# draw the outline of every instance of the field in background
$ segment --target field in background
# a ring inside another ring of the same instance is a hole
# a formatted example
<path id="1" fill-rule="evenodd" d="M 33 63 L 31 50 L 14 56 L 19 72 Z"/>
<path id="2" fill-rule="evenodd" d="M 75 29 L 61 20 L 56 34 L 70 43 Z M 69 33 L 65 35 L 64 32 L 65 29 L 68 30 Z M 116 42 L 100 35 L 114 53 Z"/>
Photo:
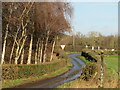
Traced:
<path id="1" fill-rule="evenodd" d="M 116 55 L 113 55 L 109 56 L 104 56 L 105 64 L 107 68 L 107 70 L 109 74 L 113 74 L 117 79 L 118 77 L 118 73 L 117 75 L 118 69 L 118 56 Z M 120 56 L 119 55 L 119 57 L 120 57 Z"/>

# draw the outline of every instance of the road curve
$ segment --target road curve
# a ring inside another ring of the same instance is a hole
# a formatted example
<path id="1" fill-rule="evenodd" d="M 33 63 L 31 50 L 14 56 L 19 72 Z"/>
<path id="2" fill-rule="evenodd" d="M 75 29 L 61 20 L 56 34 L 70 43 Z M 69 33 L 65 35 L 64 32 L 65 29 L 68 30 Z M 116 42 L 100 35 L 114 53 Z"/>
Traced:
<path id="1" fill-rule="evenodd" d="M 82 72 L 82 66 L 85 66 L 85 63 L 76 57 L 81 54 L 69 54 L 70 59 L 72 64 L 73 64 L 73 66 L 70 70 L 70 71 L 62 75 L 52 78 L 48 79 L 44 81 L 36 82 L 31 84 L 27 84 L 16 87 L 14 88 L 53 88 L 58 86 L 64 83 L 75 79 L 79 77 L 80 77 L 80 76 Z"/>

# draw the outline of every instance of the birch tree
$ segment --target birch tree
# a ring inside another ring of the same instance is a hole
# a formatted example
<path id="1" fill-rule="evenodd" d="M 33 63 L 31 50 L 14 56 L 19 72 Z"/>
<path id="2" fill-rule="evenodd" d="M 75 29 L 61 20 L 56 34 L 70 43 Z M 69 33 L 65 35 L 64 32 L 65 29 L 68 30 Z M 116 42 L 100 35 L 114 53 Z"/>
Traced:
<path id="1" fill-rule="evenodd" d="M 24 49 L 23 47 L 21 58 L 21 60 L 20 64 L 23 64 L 24 58 Z"/>
<path id="2" fill-rule="evenodd" d="M 6 33 L 4 38 L 3 49 L 1 61 L 1 64 L 5 63 L 4 62 L 5 53 L 6 45 L 6 41 L 8 33 L 8 25 L 7 23 L 6 29 Z"/>
<path id="3" fill-rule="evenodd" d="M 44 52 L 42 54 L 43 58 L 42 56 L 42 62 L 45 62 L 47 53 L 47 50 L 48 42 L 52 32 L 63 32 L 67 30 L 68 29 L 70 29 L 70 25 L 67 19 L 67 15 L 70 16 L 71 16 L 71 11 L 72 11 L 70 7 L 69 8 L 69 4 L 63 3 L 40 3 L 38 4 L 37 2 L 36 7 L 36 15 L 40 17 L 38 17 L 36 18 L 38 23 L 39 28 L 44 35 L 43 37 L 42 37 L 44 41 L 42 42 L 44 43 L 43 46 L 43 50 L 40 50 Z M 55 44 L 53 44 L 52 51 L 53 53 L 54 49 L 55 48 L 53 48 Z M 62 26 L 66 26 L 67 27 L 62 27 Z M 41 22 L 38 21 L 40 20 Z M 65 25 L 62 24 L 64 23 Z M 65 16 L 66 14 L 66 18 Z"/>
<path id="4" fill-rule="evenodd" d="M 31 64 L 31 60 L 32 50 L 33 39 L 33 35 L 31 35 L 30 45 L 29 50 L 28 59 L 27 64 Z"/>
<path id="5" fill-rule="evenodd" d="M 8 33 L 9 25 L 10 27 L 9 23 L 9 21 L 10 23 L 9 18 L 10 20 L 13 12 L 12 7 L 13 3 L 12 2 L 9 6 L 8 4 L 7 11 L 9 15 L 7 17 L 4 13 L 3 16 L 6 20 L 7 22 L 5 30 L 5 34 L 3 42 L 3 47 L 1 60 L 1 64 L 3 64 L 5 62 L 4 59 L 5 55 L 6 45 Z M 8 10 L 8 8 L 9 8 L 9 9 Z M 7 13 L 6 12 L 6 14 L 7 14 Z"/>
<path id="6" fill-rule="evenodd" d="M 52 60 L 53 54 L 55 46 L 56 41 L 55 40 L 56 36 L 64 32 L 69 29 L 70 29 L 70 24 L 68 18 L 70 18 L 71 14 L 71 8 L 68 3 L 54 2 L 55 3 L 47 2 L 35 2 L 37 3 L 31 2 L 14 2 L 13 4 L 9 3 L 6 2 L 4 8 L 4 15 L 6 15 L 3 19 L 3 20 L 5 23 L 4 27 L 6 27 L 7 23 L 5 22 L 9 21 L 11 27 L 8 26 L 8 30 L 9 34 L 4 30 L 4 40 L 7 38 L 9 39 L 9 45 L 7 44 L 6 46 L 6 41 L 5 40 L 3 46 L 4 46 L 3 54 L 4 53 L 2 57 L 4 58 L 5 56 L 5 48 L 9 46 L 10 44 L 10 48 L 11 50 L 7 56 L 7 59 L 9 56 L 9 64 L 23 64 L 23 62 L 27 64 L 31 64 L 34 60 L 35 65 L 36 64 L 43 62 L 46 62 L 47 56 L 48 58 L 48 53 L 51 53 L 50 60 L 51 62 Z M 10 15 L 7 10 L 8 7 L 6 7 L 7 5 L 10 6 L 11 4 L 12 8 L 12 14 L 10 18 L 7 17 Z M 35 60 L 31 59 L 33 58 L 32 55 L 34 55 Z M 2 59 L 1 63 L 5 62 L 4 61 L 4 59 Z M 49 45 L 52 46 L 48 50 Z M 28 49 L 28 53 L 27 54 L 25 53 Z M 53 41 L 51 42 L 50 43 L 50 38 Z M 22 60 L 25 59 L 28 61 L 26 61 Z M 27 59 L 26 58 L 26 56 L 28 56 Z M 35 49 L 32 48 L 35 47 Z M 27 49 L 25 48 L 28 47 Z"/>
<path id="7" fill-rule="evenodd" d="M 20 56 L 21 55 L 22 49 L 23 49 L 27 36 L 26 36 L 26 27 L 28 24 L 30 20 L 29 20 L 28 14 L 29 14 L 30 10 L 34 2 L 31 3 L 28 5 L 28 7 L 25 7 L 25 9 L 22 11 L 26 13 L 21 15 L 23 15 L 23 18 L 22 18 L 22 31 L 21 32 L 22 32 L 22 34 L 21 37 L 18 39 L 18 41 L 17 40 L 15 40 L 17 44 L 17 49 L 16 50 L 15 64 L 17 64 L 18 63 L 18 60 Z M 32 59 L 30 57 L 31 55 L 28 55 L 29 57 L 28 57 L 28 60 Z M 24 16 L 26 18 L 25 20 L 27 21 L 25 21 L 23 20 L 24 19 Z M 21 40 L 23 39 L 22 44 L 21 44 Z M 31 51 L 29 51 L 29 54 L 31 54 Z M 28 65 L 31 62 L 29 61 L 29 63 L 27 62 Z M 31 49 L 31 45 L 30 45 L 30 49 L 29 50 Z M 32 44 L 31 41 L 30 44 Z M 26 10 L 26 11 L 24 11 L 24 10 Z M 15 39 L 16 39 L 16 36 Z M 28 8 L 28 7 L 30 7 Z M 27 8 L 27 9 L 26 8 Z M 27 17 L 28 17 L 28 18 Z M 25 23 L 25 24 L 24 24 Z M 28 26 L 29 27 L 29 26 Z M 16 35 L 17 36 L 17 35 Z M 32 41 L 32 40 L 31 40 Z"/>

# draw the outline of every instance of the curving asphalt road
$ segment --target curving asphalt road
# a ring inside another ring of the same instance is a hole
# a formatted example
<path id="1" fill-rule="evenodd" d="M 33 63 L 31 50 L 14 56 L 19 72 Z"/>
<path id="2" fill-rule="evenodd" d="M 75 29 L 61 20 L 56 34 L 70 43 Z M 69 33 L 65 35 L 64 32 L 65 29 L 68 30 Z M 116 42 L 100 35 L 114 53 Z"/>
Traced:
<path id="1" fill-rule="evenodd" d="M 72 62 L 73 66 L 70 70 L 70 71 L 62 75 L 52 78 L 48 79 L 44 81 L 37 82 L 30 84 L 19 86 L 15 88 L 53 88 L 58 86 L 64 83 L 75 79 L 79 77 L 80 77 L 80 76 L 82 72 L 82 67 L 85 66 L 85 63 L 79 59 L 75 57 L 77 57 L 77 56 L 81 54 L 69 54 L 70 60 L 71 58 L 71 64 Z"/>

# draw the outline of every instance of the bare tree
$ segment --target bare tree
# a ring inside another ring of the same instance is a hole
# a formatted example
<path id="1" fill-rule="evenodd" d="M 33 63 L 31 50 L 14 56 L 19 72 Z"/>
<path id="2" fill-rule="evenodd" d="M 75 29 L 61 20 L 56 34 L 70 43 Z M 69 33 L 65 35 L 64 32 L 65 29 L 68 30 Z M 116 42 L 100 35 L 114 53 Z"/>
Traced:
<path id="1" fill-rule="evenodd" d="M 61 33 L 65 31 L 70 28 L 69 22 L 68 21 L 66 17 L 71 15 L 70 11 L 72 11 L 71 8 L 67 8 L 69 7 L 69 4 L 65 3 L 40 3 L 38 4 L 37 2 L 36 6 L 36 10 L 37 11 L 36 13 L 38 17 L 39 15 L 38 19 L 37 17 L 38 23 L 39 28 L 42 32 L 44 34 L 43 39 L 44 40 L 43 43 L 43 47 L 41 51 L 43 51 L 42 56 L 43 56 L 42 58 L 42 62 L 45 62 L 48 43 L 50 37 L 53 31 L 54 32 L 56 33 L 57 32 Z M 52 52 L 54 51 L 55 41 L 54 41 L 52 49 Z M 41 21 L 40 23 L 39 21 L 40 19 Z M 52 57 L 51 55 L 51 60 L 52 58 Z M 50 54 L 52 55 L 54 54 Z M 40 14 L 41 13 L 43 14 Z"/>
<path id="2" fill-rule="evenodd" d="M 4 41 L 3 46 L 3 48 L 1 60 L 1 64 L 5 63 L 4 62 L 5 53 L 6 45 L 7 38 L 8 34 L 9 24 L 9 20 L 7 20 L 7 22 L 6 27 L 5 32 L 6 30 L 5 35 L 3 43 Z M 12 15 L 13 12 L 12 7 L 13 3 L 12 2 L 9 6 L 9 7 L 6 8 L 10 8 L 6 10 L 9 12 L 9 16 L 8 17 L 4 17 L 10 19 Z"/>
<path id="3" fill-rule="evenodd" d="M 7 52 L 10 54 L 6 56 L 8 57 L 9 55 L 9 64 L 13 64 L 11 63 L 18 64 L 23 64 L 23 61 L 27 63 L 27 64 L 31 64 L 32 61 L 33 63 L 32 56 L 33 54 L 35 59 L 34 60 L 35 64 L 41 63 L 42 62 L 46 62 L 46 59 L 48 55 L 48 53 L 51 53 L 50 60 L 51 61 L 52 59 L 56 41 L 56 38 L 59 34 L 64 32 L 70 29 L 70 24 L 68 18 L 70 18 L 71 14 L 71 10 L 72 12 L 70 5 L 67 3 L 56 2 L 52 3 L 48 2 L 39 2 L 41 3 L 35 2 L 37 3 L 31 2 L 25 2 L 20 3 L 18 2 L 14 2 L 13 5 L 10 3 L 4 3 L 10 6 L 11 4 L 12 8 L 12 17 L 8 18 L 8 15 L 10 15 L 10 13 L 8 13 L 6 7 L 2 7 L 4 8 L 4 15 L 6 15 L 4 19 L 2 20 L 5 22 L 9 21 L 11 26 L 10 28 L 8 25 L 8 33 L 6 29 L 4 32 L 4 41 L 7 37 L 8 36 L 11 49 L 11 51 Z M 4 46 L 2 63 L 4 62 L 5 51 L 6 41 L 5 40 L 3 45 Z M 28 50 L 27 57 L 27 61 L 22 60 L 26 58 L 26 55 L 23 54 Z M 51 52 L 49 52 L 48 47 L 49 45 L 53 47 L 51 47 Z M 26 48 L 26 47 L 30 47 L 27 49 Z M 7 24 L 8 23 L 4 24 L 7 25 Z M 50 38 L 51 39 L 51 43 L 50 40 Z M 32 48 L 35 47 L 35 49 Z M 9 31 L 9 36 L 8 34 Z M 34 51 L 35 53 L 32 52 Z M 6 17 L 7 15 L 7 19 Z M 6 27 L 5 25 L 4 27 Z M 52 38 L 50 37 L 54 37 Z"/>

